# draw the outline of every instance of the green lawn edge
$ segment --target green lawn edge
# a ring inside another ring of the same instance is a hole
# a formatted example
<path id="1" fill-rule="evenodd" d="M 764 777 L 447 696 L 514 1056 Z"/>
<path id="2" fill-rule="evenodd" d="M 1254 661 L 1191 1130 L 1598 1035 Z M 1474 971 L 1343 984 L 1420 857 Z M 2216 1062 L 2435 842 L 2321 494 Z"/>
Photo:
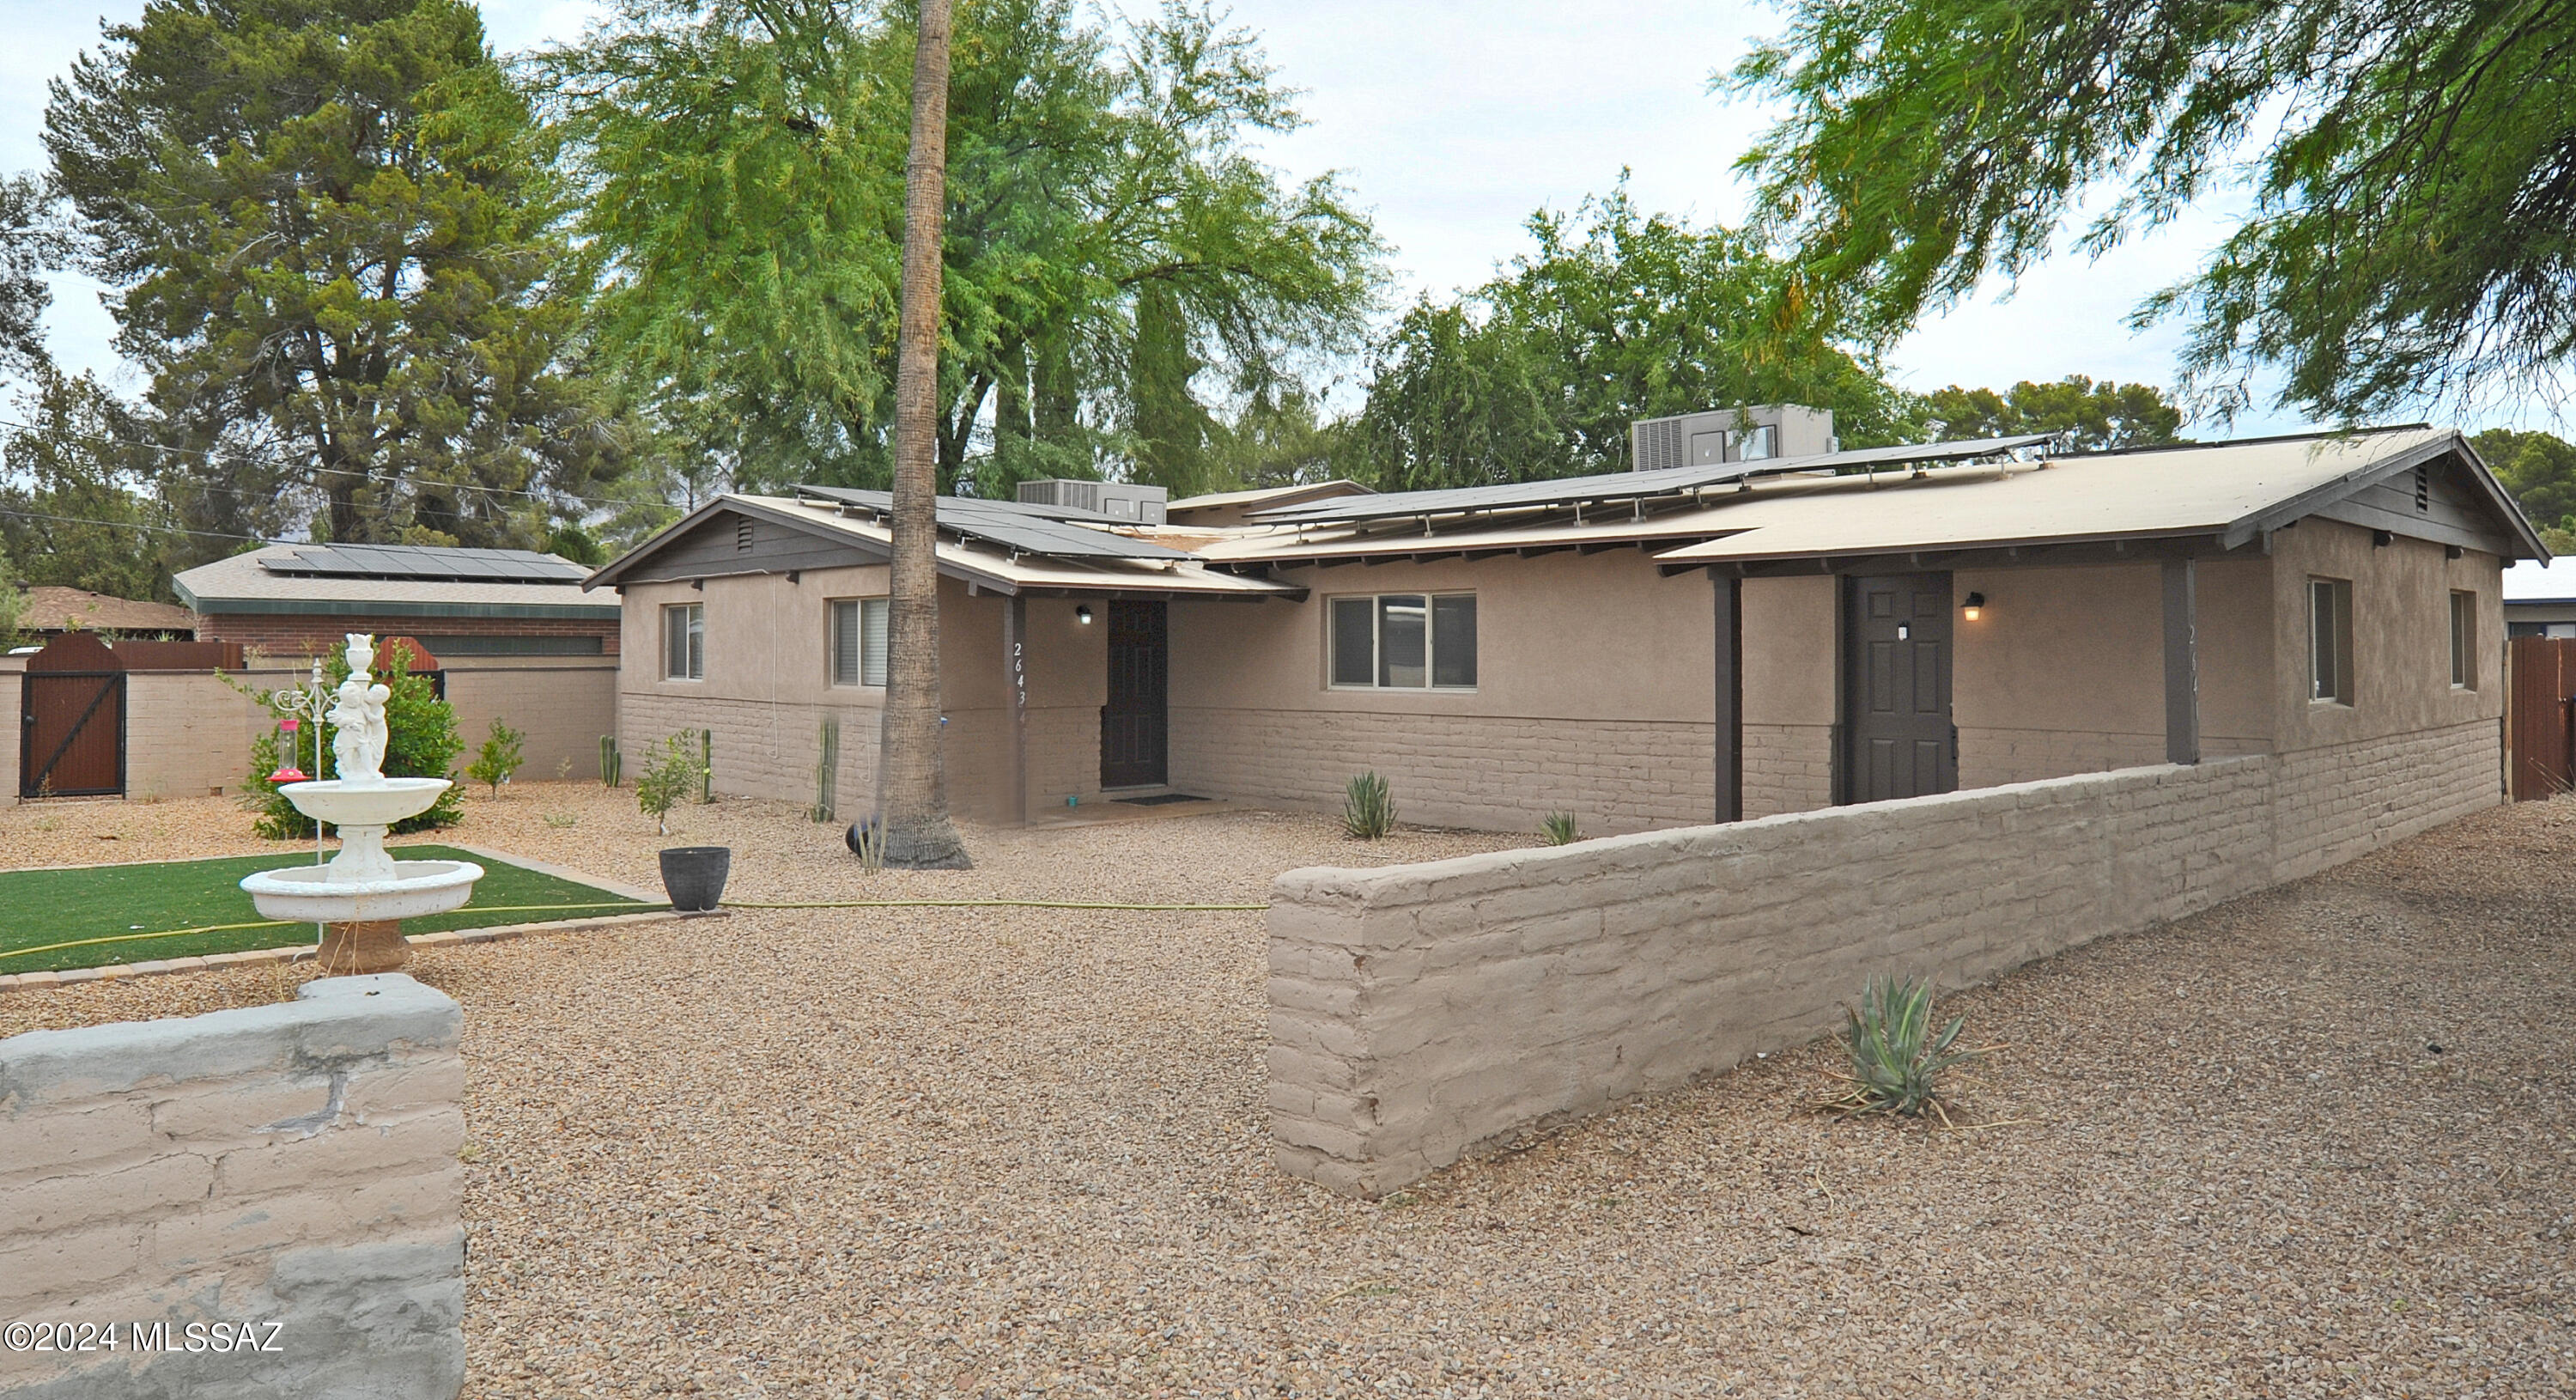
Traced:
<path id="1" fill-rule="evenodd" d="M 238 881 L 258 871 L 311 863 L 310 850 L 191 861 L 0 871 L 0 974 L 86 968 L 314 943 L 317 934 L 310 924 L 289 924 L 130 940 L 124 936 L 263 921 Z M 400 859 L 469 859 L 486 869 L 469 905 L 451 913 L 403 921 L 406 934 L 578 919 L 664 907 L 490 856 L 432 843 L 389 847 Z M 23 950 L 101 938 L 121 939 L 31 954 Z M 579 906 L 532 911 L 522 906 Z"/>

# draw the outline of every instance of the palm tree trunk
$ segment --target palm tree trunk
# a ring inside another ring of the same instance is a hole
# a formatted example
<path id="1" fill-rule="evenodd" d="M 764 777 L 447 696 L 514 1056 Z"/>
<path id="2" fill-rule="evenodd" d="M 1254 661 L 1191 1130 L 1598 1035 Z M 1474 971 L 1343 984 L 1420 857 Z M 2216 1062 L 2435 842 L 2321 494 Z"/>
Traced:
<path id="1" fill-rule="evenodd" d="M 935 503 L 937 479 L 937 362 L 940 334 L 944 180 L 952 0 L 922 0 L 913 86 L 896 390 L 889 621 L 889 682 L 882 722 L 879 781 L 885 865 L 904 868 L 964 868 L 971 865 L 948 814 L 942 774 Z"/>

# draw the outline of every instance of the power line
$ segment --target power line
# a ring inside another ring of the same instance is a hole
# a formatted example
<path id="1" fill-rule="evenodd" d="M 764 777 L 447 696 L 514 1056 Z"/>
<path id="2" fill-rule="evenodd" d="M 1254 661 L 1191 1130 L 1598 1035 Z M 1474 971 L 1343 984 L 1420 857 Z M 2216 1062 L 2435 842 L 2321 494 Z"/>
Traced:
<path id="1" fill-rule="evenodd" d="M 111 521 L 92 518 L 64 516 L 4 507 L 0 507 L 0 515 L 58 523 L 91 525 L 114 529 L 127 529 L 271 544 L 310 543 L 236 533 L 211 531 L 131 521 Z"/>

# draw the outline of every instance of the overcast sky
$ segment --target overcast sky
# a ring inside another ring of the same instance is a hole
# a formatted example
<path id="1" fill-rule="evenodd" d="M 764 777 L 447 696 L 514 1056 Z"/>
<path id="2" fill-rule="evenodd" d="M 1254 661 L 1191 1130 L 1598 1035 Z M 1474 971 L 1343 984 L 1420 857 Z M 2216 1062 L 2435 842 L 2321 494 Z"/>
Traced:
<path id="1" fill-rule="evenodd" d="M 1269 145 L 1265 158 L 1294 177 L 1338 169 L 1392 246 L 1401 296 L 1472 286 L 1527 243 L 1519 225 L 1537 207 L 1567 209 L 1614 184 L 1624 166 L 1639 204 L 1701 221 L 1739 217 L 1746 193 L 1730 167 L 1767 121 L 1759 107 L 1709 92 L 1709 79 L 1780 22 L 1771 6 L 1644 0 L 1486 0 L 1474 4 L 1429 0 L 1238 0 L 1233 19 L 1259 33 L 1287 83 L 1301 89 L 1309 128 Z M 2179 333 L 2169 326 L 2133 335 L 2122 317 L 2142 296 L 2183 276 L 2228 228 L 2221 213 L 2201 212 L 2098 263 L 2062 254 L 2005 300 L 1986 295 L 1917 330 L 1894 356 L 1899 379 L 1912 387 L 1993 385 L 2078 373 L 2171 386 Z M 0 0 L 9 45 L 0 50 L 0 171 L 40 168 L 44 85 L 96 42 L 100 20 L 131 21 L 143 0 Z M 92 284 L 64 274 L 47 324 L 53 351 L 66 369 L 116 370 L 111 324 Z M 494 46 L 507 51 L 574 37 L 603 8 L 580 0 L 486 0 L 483 9 Z M 2296 417 L 2260 412 L 2238 421 L 2239 434 L 2301 427 Z"/>

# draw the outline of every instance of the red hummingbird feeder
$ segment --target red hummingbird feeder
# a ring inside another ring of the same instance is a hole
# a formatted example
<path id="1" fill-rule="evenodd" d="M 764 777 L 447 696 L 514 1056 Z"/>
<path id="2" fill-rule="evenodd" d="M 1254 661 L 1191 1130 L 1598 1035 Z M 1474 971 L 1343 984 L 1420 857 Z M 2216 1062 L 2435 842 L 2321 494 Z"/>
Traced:
<path id="1" fill-rule="evenodd" d="M 285 718 L 279 725 L 284 736 L 287 757 L 283 765 L 269 776 L 269 781 L 279 785 L 308 781 L 307 775 L 295 766 L 295 758 L 299 721 L 293 718 Z"/>

